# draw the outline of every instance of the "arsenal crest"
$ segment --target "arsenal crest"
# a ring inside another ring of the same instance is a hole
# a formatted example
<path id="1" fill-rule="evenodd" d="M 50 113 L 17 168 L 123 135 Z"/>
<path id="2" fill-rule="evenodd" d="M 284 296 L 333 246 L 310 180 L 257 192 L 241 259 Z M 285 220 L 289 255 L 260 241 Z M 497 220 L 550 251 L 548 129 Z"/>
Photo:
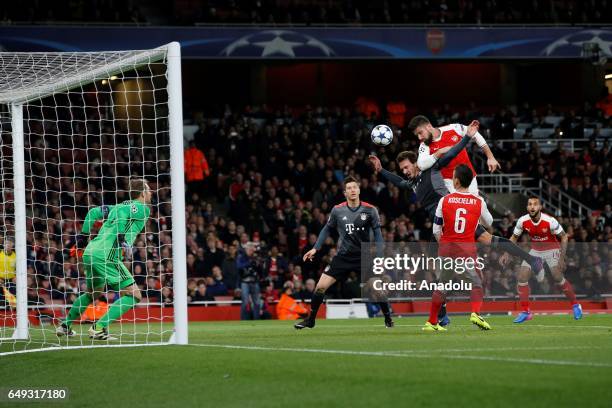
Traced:
<path id="1" fill-rule="evenodd" d="M 438 29 L 432 29 L 427 32 L 426 38 L 427 46 L 433 54 L 436 54 L 442 50 L 445 44 L 445 35 L 443 31 Z"/>

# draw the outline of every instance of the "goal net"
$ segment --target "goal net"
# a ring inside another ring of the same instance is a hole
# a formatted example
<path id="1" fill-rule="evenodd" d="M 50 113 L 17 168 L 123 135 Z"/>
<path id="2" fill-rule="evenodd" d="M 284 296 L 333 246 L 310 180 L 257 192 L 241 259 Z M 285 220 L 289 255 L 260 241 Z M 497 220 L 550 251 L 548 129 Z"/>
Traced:
<path id="1" fill-rule="evenodd" d="M 0 347 L 0 354 L 70 347 L 187 343 L 184 189 L 180 49 L 177 42 L 152 50 L 82 53 L 0 53 Z M 117 238 L 103 256 L 85 256 L 78 250 L 97 237 L 106 220 L 117 223 Z M 137 227 L 138 221 L 123 219 L 125 206 L 147 214 Z M 136 179 L 145 180 L 152 192 L 150 202 L 143 191 L 133 191 Z M 125 287 L 132 291 L 126 298 Z"/>

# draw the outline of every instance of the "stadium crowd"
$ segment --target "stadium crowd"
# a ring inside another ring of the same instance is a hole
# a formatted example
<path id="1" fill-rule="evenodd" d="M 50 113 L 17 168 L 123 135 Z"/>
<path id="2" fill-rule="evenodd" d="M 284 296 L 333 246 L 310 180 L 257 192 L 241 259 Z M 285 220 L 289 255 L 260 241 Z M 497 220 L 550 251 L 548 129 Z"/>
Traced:
<path id="1" fill-rule="evenodd" d="M 186 203 L 188 297 L 189 303 L 223 299 L 239 299 L 247 293 L 256 303 L 252 310 L 244 300 L 243 319 L 254 313 L 262 317 L 269 316 L 270 307 L 288 290 L 295 299 L 310 299 L 316 280 L 335 252 L 335 237 L 330 237 L 314 262 L 302 263 L 301 256 L 313 245 L 332 207 L 344 200 L 340 181 L 348 174 L 361 180 L 361 199 L 379 207 L 384 239 L 390 242 L 430 241 L 432 223 L 411 192 L 404 192 L 374 174 L 366 160 L 368 155 L 375 152 L 389 170 L 398 171 L 394 158 L 400 150 L 417 150 L 418 140 L 399 126 L 394 126 L 395 137 L 390 147 L 376 148 L 370 140 L 369 128 L 387 119 L 363 112 L 364 104 L 355 109 L 319 107 L 269 109 L 251 106 L 238 111 L 227 107 L 216 116 L 198 119 L 199 127 L 186 153 L 187 196 Z M 172 279 L 169 165 L 166 145 L 150 146 L 144 138 L 113 134 L 113 129 L 102 120 L 99 128 L 77 128 L 74 138 L 44 137 L 43 121 L 30 122 L 27 191 L 32 216 L 28 218 L 28 289 L 30 303 L 70 303 L 85 285 L 79 261 L 68 253 L 80 224 L 90 206 L 119 202 L 127 198 L 128 177 L 146 176 L 158 196 L 144 233 L 135 242 L 131 270 L 147 301 L 172 303 Z M 610 206 L 609 175 L 610 150 L 606 141 L 599 147 L 588 141 L 584 150 L 572 153 L 559 148 L 546 155 L 538 151 L 536 144 L 495 151 L 505 169 L 533 174 L 534 170 L 598 211 L 585 219 L 559 217 L 572 242 L 609 242 L 612 237 L 612 210 Z M 569 262 L 566 274 L 579 293 L 593 296 L 612 291 L 612 268 L 608 263 L 609 255 L 582 255 L 581 262 Z M 522 111 L 534 122 L 550 108 L 534 110 L 508 108 L 491 115 L 482 130 L 490 141 L 503 138 L 504 120 L 513 123 L 524 120 Z M 515 272 L 494 263 L 485 270 L 486 294 L 515 296 Z M 434 123 L 466 122 L 485 114 L 473 106 L 465 111 L 454 111 L 449 107 L 427 113 Z M 603 118 L 597 109 L 560 113 L 582 124 L 595 122 L 600 126 L 610 126 L 609 118 Z M 360 297 L 360 276 L 356 273 L 327 294 L 337 297 Z M 509 237 L 518 214 L 508 213 L 495 223 L 496 233 Z M 535 294 L 555 293 L 555 286 L 549 280 L 531 285 Z M 11 234 L 10 209 L 5 209 L 5 241 Z M 521 148 L 527 148 L 530 160 L 515 160 Z M 430 273 L 416 278 L 434 279 Z"/>
<path id="2" fill-rule="evenodd" d="M 0 19 L 4 24 L 33 22 L 128 23 L 136 24 L 149 23 L 168 25 L 190 25 L 199 23 L 220 24 L 324 24 L 346 24 L 351 25 L 374 24 L 468 24 L 472 25 L 505 24 L 593 24 L 611 23 L 611 2 L 604 0 L 577 1 L 573 0 L 515 1 L 509 0 L 394 0 L 381 2 L 328 0 L 303 0 L 299 1 L 279 0 L 248 1 L 244 0 L 222 0 L 203 2 L 198 0 L 132 1 L 99 0 L 91 1 L 64 1 L 44 2 L 29 0 L 16 3 L 5 3 L 0 9 Z"/>
<path id="3" fill-rule="evenodd" d="M 440 0 L 422 1 L 408 0 L 373 2 L 354 0 L 349 2 L 337 0 L 316 0 L 295 2 L 272 0 L 255 2 L 235 0 L 208 3 L 207 8 L 197 9 L 200 13 L 190 17 L 183 12 L 185 5 L 195 3 L 184 0 L 175 4 L 175 10 L 178 21 L 187 22 L 277 24 L 427 24 L 507 24 L 602 23 L 610 20 L 610 4 L 605 1 L 524 1 L 520 2 L 509 0 Z"/>

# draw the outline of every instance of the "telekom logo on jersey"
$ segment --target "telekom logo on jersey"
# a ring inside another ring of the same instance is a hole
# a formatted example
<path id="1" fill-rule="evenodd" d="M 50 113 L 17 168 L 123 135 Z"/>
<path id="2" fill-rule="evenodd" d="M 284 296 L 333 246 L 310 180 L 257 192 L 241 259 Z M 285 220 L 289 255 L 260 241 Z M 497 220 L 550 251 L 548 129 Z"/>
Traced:
<path id="1" fill-rule="evenodd" d="M 349 223 L 345 224 L 345 229 L 350 236 L 355 230 L 360 231 L 362 231 L 366 229 L 366 227 L 355 227 L 354 223 Z"/>

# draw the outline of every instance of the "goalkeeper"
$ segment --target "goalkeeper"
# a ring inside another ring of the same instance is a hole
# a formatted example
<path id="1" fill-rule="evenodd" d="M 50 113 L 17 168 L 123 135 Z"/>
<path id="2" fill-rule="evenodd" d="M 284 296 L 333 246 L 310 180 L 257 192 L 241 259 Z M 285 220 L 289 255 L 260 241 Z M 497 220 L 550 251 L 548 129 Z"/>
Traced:
<path id="1" fill-rule="evenodd" d="M 83 223 L 82 234 L 78 235 L 75 246 L 70 252 L 82 257 L 86 277 L 87 291 L 75 300 L 65 319 L 55 332 L 59 336 L 72 336 L 76 334 L 72 329 L 73 322 L 78 320 L 87 307 L 108 287 L 120 292 L 120 298 L 111 305 L 106 314 L 89 329 L 89 337 L 98 340 L 117 340 L 108 334 L 108 326 L 137 304 L 142 298 L 140 291 L 129 271 L 123 263 L 124 256 L 131 257 L 133 243 L 138 235 L 143 229 L 150 214 L 149 204 L 151 203 L 152 193 L 145 179 L 131 179 L 130 184 L 130 200 L 117 205 L 96 207 L 89 210 Z M 105 219 L 96 237 L 86 245 L 87 238 L 94 222 Z M 80 251 L 85 246 L 84 251 Z"/>

